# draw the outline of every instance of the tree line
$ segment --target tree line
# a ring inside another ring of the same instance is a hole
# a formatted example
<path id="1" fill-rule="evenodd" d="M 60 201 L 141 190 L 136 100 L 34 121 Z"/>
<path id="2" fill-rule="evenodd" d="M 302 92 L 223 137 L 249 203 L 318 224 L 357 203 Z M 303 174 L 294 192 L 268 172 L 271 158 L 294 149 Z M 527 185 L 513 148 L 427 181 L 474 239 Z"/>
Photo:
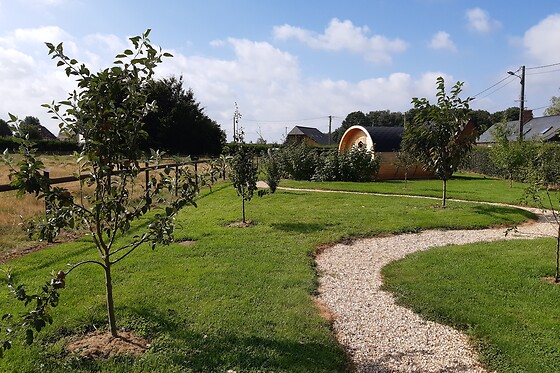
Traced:
<path id="1" fill-rule="evenodd" d="M 332 137 L 334 142 L 339 142 L 347 129 L 354 125 L 383 127 L 386 126 L 391 127 L 404 126 L 406 122 L 412 122 L 418 113 L 417 109 L 413 108 L 403 113 L 401 112 L 393 112 L 389 110 L 370 111 L 367 114 L 361 111 L 350 112 L 343 121 L 340 127 L 332 132 Z M 494 124 L 502 122 L 503 120 L 510 121 L 518 120 L 519 116 L 519 108 L 515 107 L 510 107 L 504 110 L 491 113 L 485 110 L 471 110 L 469 113 L 471 120 L 478 128 L 480 133 L 484 132 Z"/>
<path id="2" fill-rule="evenodd" d="M 217 122 L 213 120 L 204 112 L 204 108 L 196 99 L 192 89 L 184 90 L 182 77 L 169 76 L 171 77 L 155 80 L 150 80 L 143 89 L 148 101 L 155 103 L 155 111 L 148 113 L 144 118 L 144 126 L 139 134 L 141 138 L 140 143 L 140 148 L 145 151 L 152 149 L 158 149 L 171 154 L 196 155 L 220 155 L 226 142 L 226 135 Z M 11 127 L 6 120 L 0 119 L 0 136 L 7 137 L 26 138 L 33 141 L 44 139 L 44 131 L 38 118 L 31 116 L 26 116 L 17 127 Z M 72 141 L 78 141 L 75 133 L 63 133 Z"/>

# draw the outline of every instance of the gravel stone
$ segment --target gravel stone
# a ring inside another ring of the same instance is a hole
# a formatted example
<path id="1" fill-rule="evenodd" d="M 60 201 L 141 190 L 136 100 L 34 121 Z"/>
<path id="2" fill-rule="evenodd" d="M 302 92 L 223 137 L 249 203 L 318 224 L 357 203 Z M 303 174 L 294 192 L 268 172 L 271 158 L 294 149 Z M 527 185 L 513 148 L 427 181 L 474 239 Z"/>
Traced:
<path id="1" fill-rule="evenodd" d="M 539 222 L 521 226 L 518 231 L 505 235 L 505 228 L 474 230 L 432 230 L 416 233 L 357 240 L 350 245 L 338 244 L 323 251 L 316 258 L 319 275 L 318 301 L 332 314 L 333 329 L 338 340 L 349 354 L 355 372 L 487 372 L 477 361 L 477 355 L 466 336 L 453 328 L 425 320 L 408 309 L 397 305 L 392 295 L 380 289 L 382 282 L 380 271 L 383 266 L 410 253 L 438 246 L 510 239 L 525 239 L 554 235 L 554 227 L 546 222 L 547 216 L 534 209 L 527 209 L 539 215 Z"/>

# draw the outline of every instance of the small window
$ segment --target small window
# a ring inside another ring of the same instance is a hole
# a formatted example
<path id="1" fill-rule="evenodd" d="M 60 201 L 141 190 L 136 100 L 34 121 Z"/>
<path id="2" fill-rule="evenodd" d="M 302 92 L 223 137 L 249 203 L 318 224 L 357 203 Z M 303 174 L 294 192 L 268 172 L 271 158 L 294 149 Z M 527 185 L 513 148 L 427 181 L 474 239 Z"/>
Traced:
<path id="1" fill-rule="evenodd" d="M 541 131 L 540 133 L 544 135 L 545 134 L 553 128 L 552 126 L 549 127 Z"/>

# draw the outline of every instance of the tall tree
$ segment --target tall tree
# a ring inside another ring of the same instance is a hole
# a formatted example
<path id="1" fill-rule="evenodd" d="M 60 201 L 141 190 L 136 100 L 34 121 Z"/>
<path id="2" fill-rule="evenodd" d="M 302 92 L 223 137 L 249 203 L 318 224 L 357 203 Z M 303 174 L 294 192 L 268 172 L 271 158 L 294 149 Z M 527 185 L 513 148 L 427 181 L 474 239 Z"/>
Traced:
<path id="1" fill-rule="evenodd" d="M 26 116 L 22 122 L 17 126 L 16 136 L 22 138 L 26 138 L 26 137 L 30 140 L 41 140 L 42 138 L 40 127 L 40 121 L 38 118 L 31 116 Z"/>
<path id="2" fill-rule="evenodd" d="M 200 104 L 196 101 L 192 89 L 185 90 L 183 86 L 183 78 L 171 76 L 160 80 L 152 81 L 147 85 L 146 90 L 149 100 L 154 100 L 158 108 L 157 111 L 148 114 L 145 119 L 146 124 L 144 130 L 149 134 L 142 147 L 146 148 L 161 149 L 173 153 L 178 153 L 192 155 L 219 155 L 226 140 L 225 133 L 218 124 L 207 116 Z"/>
<path id="3" fill-rule="evenodd" d="M 545 108 L 544 114 L 545 116 L 560 115 L 560 97 L 554 96 L 553 96 L 550 101 L 550 105 L 546 110 Z"/>
<path id="4" fill-rule="evenodd" d="M 495 112 L 492 114 L 490 119 L 492 124 L 500 123 L 504 121 L 508 122 L 509 121 L 515 121 L 519 120 L 519 108 L 517 107 L 510 107 L 504 110 Z"/>
<path id="5" fill-rule="evenodd" d="M 484 110 L 472 110 L 470 113 L 470 117 L 471 121 L 477 129 L 478 134 L 482 134 L 484 132 L 494 124 L 491 119 L 491 115 L 488 111 Z"/>
<path id="6" fill-rule="evenodd" d="M 355 125 L 366 126 L 371 126 L 372 124 L 364 113 L 360 111 L 354 111 L 356 112 L 349 113 L 346 117 L 342 122 L 341 126 L 337 129 L 333 131 L 332 136 L 333 142 L 338 143 L 341 139 L 345 131 L 349 128 Z"/>
<path id="7" fill-rule="evenodd" d="M 371 111 L 367 114 L 367 118 L 371 126 L 386 127 L 395 127 L 404 125 L 404 118 L 403 113 L 399 112 L 392 112 L 389 110 L 382 110 L 378 111 Z"/>
<path id="8" fill-rule="evenodd" d="M 10 127 L 6 121 L 2 119 L 0 119 L 0 136 L 5 137 L 12 136 L 12 131 L 10 128 Z"/>
<path id="9" fill-rule="evenodd" d="M 437 77 L 437 104 L 432 104 L 425 98 L 413 98 L 412 103 L 418 111 L 413 122 L 407 122 L 402 145 L 403 150 L 410 153 L 428 169 L 435 173 L 437 177 L 443 181 L 442 206 L 446 205 L 447 181 L 456 170 L 462 159 L 470 150 L 476 138 L 474 131 L 469 132 L 467 128 L 469 116 L 469 103 L 473 98 L 461 99 L 459 96 L 462 90 L 463 82 L 457 82 L 451 90 L 450 95 L 446 94 L 444 78 Z"/>

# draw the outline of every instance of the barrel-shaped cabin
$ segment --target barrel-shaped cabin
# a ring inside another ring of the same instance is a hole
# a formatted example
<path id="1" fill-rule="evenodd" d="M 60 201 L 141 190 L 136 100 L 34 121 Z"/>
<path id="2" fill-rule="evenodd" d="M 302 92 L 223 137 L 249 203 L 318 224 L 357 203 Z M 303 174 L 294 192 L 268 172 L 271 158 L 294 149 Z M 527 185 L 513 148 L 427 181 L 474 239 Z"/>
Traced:
<path id="1" fill-rule="evenodd" d="M 405 170 L 397 165 L 397 154 L 400 151 L 404 127 L 366 127 L 357 125 L 348 128 L 342 137 L 339 146 L 339 152 L 349 151 L 354 147 L 363 148 L 374 151 L 375 156 L 381 156 L 381 163 L 376 179 L 386 180 L 395 179 L 404 179 L 405 175 Z M 434 173 L 424 170 L 420 164 L 414 164 L 408 171 L 407 178 L 412 179 L 422 179 L 434 177 Z"/>

